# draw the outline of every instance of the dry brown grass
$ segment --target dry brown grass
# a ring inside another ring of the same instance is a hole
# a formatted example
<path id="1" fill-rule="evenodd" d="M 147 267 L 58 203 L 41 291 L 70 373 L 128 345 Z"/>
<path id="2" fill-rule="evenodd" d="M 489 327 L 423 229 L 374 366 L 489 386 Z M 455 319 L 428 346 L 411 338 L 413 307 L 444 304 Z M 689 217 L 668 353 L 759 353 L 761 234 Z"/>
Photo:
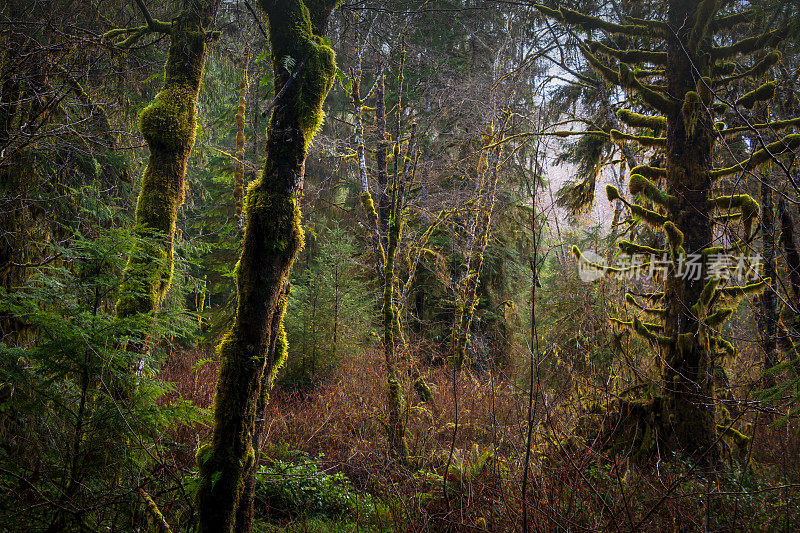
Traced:
<path id="1" fill-rule="evenodd" d="M 324 470 L 343 471 L 357 487 L 391 507 L 394 530 L 501 531 L 519 529 L 522 521 L 521 483 L 527 424 L 527 395 L 523 382 L 508 377 L 524 375 L 524 368 L 474 375 L 466 371 L 455 375 L 449 366 L 426 368 L 426 377 L 434 392 L 433 406 L 418 402 L 406 382 L 408 442 L 415 468 L 403 468 L 389 455 L 385 441 L 385 370 L 381 351 L 372 350 L 346 356 L 337 372 L 311 392 L 272 391 L 265 418 L 264 442 L 267 454 L 283 449 L 300 450 L 314 457 L 324 454 L 318 461 Z M 685 462 L 663 462 L 635 469 L 623 452 L 611 456 L 596 443 L 569 440 L 581 403 L 575 395 L 602 395 L 602 391 L 572 369 L 566 379 L 568 393 L 538 398 L 528 505 L 533 531 L 588 530 L 718 530 L 761 530 L 757 523 L 788 524 L 800 518 L 799 487 L 786 481 L 798 472 L 799 442 L 795 428 L 771 429 L 759 422 L 748 463 L 759 476 L 757 484 L 734 466 L 701 473 Z M 195 370 L 196 362 L 208 358 L 210 353 L 194 350 L 170 357 L 164 375 L 175 382 L 179 393 L 205 407 L 211 404 L 216 367 L 212 362 Z M 446 499 L 442 490 L 442 478 L 452 445 L 453 451 Z M 747 412 L 739 427 L 755 421 L 753 412 Z M 180 439 L 197 438 L 189 434 L 176 436 Z"/>

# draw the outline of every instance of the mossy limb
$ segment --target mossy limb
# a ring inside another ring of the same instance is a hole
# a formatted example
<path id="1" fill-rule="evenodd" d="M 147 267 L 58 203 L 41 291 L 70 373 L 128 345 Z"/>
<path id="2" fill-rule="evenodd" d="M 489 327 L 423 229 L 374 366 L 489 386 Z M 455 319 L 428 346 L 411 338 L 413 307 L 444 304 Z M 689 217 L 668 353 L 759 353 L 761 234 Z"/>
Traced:
<path id="1" fill-rule="evenodd" d="M 753 90 L 745 94 L 736 100 L 735 104 L 749 109 L 753 108 L 757 102 L 766 101 L 772 99 L 775 93 L 776 83 L 774 80 L 764 84 Z"/>

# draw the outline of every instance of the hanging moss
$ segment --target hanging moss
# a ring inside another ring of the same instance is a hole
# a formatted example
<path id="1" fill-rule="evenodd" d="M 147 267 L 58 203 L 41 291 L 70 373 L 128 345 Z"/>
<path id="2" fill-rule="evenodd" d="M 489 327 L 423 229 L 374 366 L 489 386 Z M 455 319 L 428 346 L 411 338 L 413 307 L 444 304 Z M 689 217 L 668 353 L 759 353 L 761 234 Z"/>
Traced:
<path id="1" fill-rule="evenodd" d="M 656 180 L 661 179 L 666 177 L 666 169 L 653 166 L 649 165 L 642 165 L 634 167 L 630 171 L 631 175 L 637 174 L 645 177 L 651 180 Z"/>
<path id="2" fill-rule="evenodd" d="M 752 109 L 757 102 L 769 100 L 774 96 L 776 87 L 776 82 L 773 80 L 762 85 L 756 89 L 747 93 L 738 99 L 737 99 L 735 103 L 748 109 Z"/>
<path id="3" fill-rule="evenodd" d="M 685 252 L 682 246 L 684 239 L 684 235 L 673 222 L 668 221 L 663 224 L 664 233 L 670 250 L 671 257 L 675 260 L 679 257 L 685 254 Z"/>
<path id="4" fill-rule="evenodd" d="M 622 253 L 632 255 L 638 254 L 653 255 L 659 255 L 663 253 L 664 249 L 658 249 L 636 243 L 626 240 L 620 240 L 618 245 Z"/>
<path id="5" fill-rule="evenodd" d="M 620 120 L 631 127 L 648 128 L 655 130 L 662 130 L 666 129 L 666 118 L 662 116 L 654 116 L 638 114 L 626 109 L 621 109 L 617 111 L 617 115 Z"/>
<path id="6" fill-rule="evenodd" d="M 640 174 L 631 174 L 629 181 L 629 189 L 632 194 L 640 194 L 654 203 L 666 208 L 672 206 L 676 201 L 675 197 L 668 194 L 655 185 L 655 184 Z"/>
<path id="7" fill-rule="evenodd" d="M 579 43 L 578 46 L 584 56 L 597 73 L 601 75 L 603 79 L 609 83 L 616 85 L 620 85 L 619 73 L 606 65 L 601 61 L 586 47 Z"/>
<path id="8" fill-rule="evenodd" d="M 759 35 L 743 39 L 729 46 L 712 48 L 711 56 L 713 60 L 728 58 L 740 54 L 748 54 L 758 50 L 773 46 L 779 42 L 787 28 L 780 28 Z"/>
<path id="9" fill-rule="evenodd" d="M 666 142 L 666 138 L 660 137 L 656 137 L 645 135 L 635 135 L 627 134 L 613 128 L 610 132 L 611 139 L 616 143 L 620 143 L 628 141 L 633 141 L 645 147 L 660 147 L 664 146 Z"/>
<path id="10" fill-rule="evenodd" d="M 721 79 L 716 82 L 716 85 L 725 86 L 734 81 L 744 78 L 757 78 L 763 75 L 779 61 L 782 57 L 780 52 L 774 50 L 769 53 L 752 67 L 738 74 Z"/>
<path id="11" fill-rule="evenodd" d="M 700 97 L 697 92 L 690 91 L 686 94 L 682 108 L 682 114 L 685 130 L 688 136 L 693 138 L 697 124 L 701 110 L 700 107 Z"/>
<path id="12" fill-rule="evenodd" d="M 730 167 L 718 169 L 714 169 L 709 172 L 711 179 L 714 180 L 730 175 L 742 170 L 748 170 L 756 167 L 764 163 L 773 157 L 800 148 L 800 134 L 787 134 L 781 139 L 767 145 L 766 149 L 760 149 L 753 153 L 750 158 L 736 165 Z"/>
<path id="13" fill-rule="evenodd" d="M 627 329 L 647 340 L 659 346 L 668 346 L 670 342 L 669 338 L 654 332 L 664 329 L 660 324 L 644 323 L 638 317 L 634 317 L 632 321 L 625 321 L 614 318 L 610 318 L 611 322 Z"/>
<path id="14" fill-rule="evenodd" d="M 727 62 L 723 60 L 719 60 L 714 63 L 712 70 L 712 77 L 717 78 L 725 76 L 729 76 L 735 72 L 737 65 L 733 62 Z"/>
<path id="15" fill-rule="evenodd" d="M 664 115 L 670 114 L 674 108 L 674 102 L 650 86 L 643 85 L 630 69 L 624 62 L 619 64 L 618 84 L 637 92 L 643 101 Z"/>
<path id="16" fill-rule="evenodd" d="M 710 25 L 718 9 L 718 0 L 702 0 L 698 4 L 694 14 L 694 23 L 688 41 L 687 48 L 691 53 L 696 53 L 700 46 L 700 43 L 705 39 L 708 34 Z"/>
<path id="17" fill-rule="evenodd" d="M 744 24 L 752 22 L 756 14 L 754 10 L 749 9 L 730 14 L 717 17 L 712 21 L 711 28 L 716 32 L 730 29 L 740 24 Z"/>
<path id="18" fill-rule="evenodd" d="M 717 290 L 715 297 L 730 306 L 735 307 L 743 298 L 747 297 L 754 298 L 763 292 L 767 286 L 768 279 L 741 286 L 735 286 L 725 287 Z"/>
<path id="19" fill-rule="evenodd" d="M 646 50 L 642 50 L 628 49 L 622 50 L 610 47 L 598 41 L 588 41 L 589 48 L 593 54 L 600 53 L 610 58 L 625 62 L 629 64 L 636 63 L 652 63 L 658 65 L 662 65 L 666 64 L 667 56 L 666 52 L 658 52 Z"/>
<path id="20" fill-rule="evenodd" d="M 718 328 L 730 317 L 734 310 L 733 308 L 723 308 L 707 316 L 705 320 L 705 325 L 711 328 Z"/>
<path id="21" fill-rule="evenodd" d="M 720 127 L 716 128 L 718 131 L 718 135 L 727 138 L 737 136 L 749 131 L 767 129 L 774 131 L 778 131 L 794 127 L 800 126 L 800 117 L 795 118 L 775 121 L 767 123 L 761 123 L 726 129 L 724 123 L 719 122 Z"/>
<path id="22" fill-rule="evenodd" d="M 737 208 L 741 210 L 741 217 L 745 235 L 744 241 L 747 242 L 753 233 L 753 229 L 757 219 L 760 210 L 759 205 L 752 197 L 746 194 L 722 196 L 709 200 L 709 209 L 730 209 Z"/>

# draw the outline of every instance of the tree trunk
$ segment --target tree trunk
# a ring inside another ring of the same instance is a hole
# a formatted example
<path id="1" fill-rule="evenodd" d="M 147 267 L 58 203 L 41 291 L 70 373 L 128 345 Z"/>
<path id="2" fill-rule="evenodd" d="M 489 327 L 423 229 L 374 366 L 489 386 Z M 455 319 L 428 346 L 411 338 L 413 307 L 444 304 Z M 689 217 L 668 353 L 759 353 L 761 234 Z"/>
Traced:
<path id="1" fill-rule="evenodd" d="M 140 238 L 134 246 L 124 272 L 124 278 L 116 308 L 118 316 L 125 317 L 154 311 L 169 287 L 173 270 L 173 242 L 178 210 L 184 197 L 184 180 L 189 156 L 195 140 L 197 104 L 206 56 L 207 31 L 217 6 L 217 1 L 185 0 L 182 13 L 171 23 L 170 45 L 165 68 L 165 81 L 162 89 L 140 115 L 140 130 L 151 151 L 136 208 L 135 234 Z"/>
<path id="2" fill-rule="evenodd" d="M 299 195 L 307 149 L 323 120 L 322 104 L 333 83 L 336 69 L 333 50 L 322 43 L 319 33 L 335 3 L 331 1 L 308 2 L 313 11 L 301 0 L 262 0 L 261 5 L 269 19 L 272 60 L 277 99 L 270 121 L 267 137 L 267 155 L 263 175 L 248 188 L 245 212 L 245 231 L 242 254 L 237 269 L 238 304 L 234 325 L 219 347 L 221 362 L 216 394 L 213 441 L 198 450 L 197 459 L 201 474 L 201 484 L 198 495 L 199 531 L 206 533 L 224 533 L 233 531 L 240 501 L 255 458 L 253 443 L 256 413 L 271 340 L 273 319 L 292 264 L 303 243 L 303 233 L 300 223 Z M 285 57 L 295 59 L 295 79 L 285 68 Z M 247 529 L 249 524 L 239 522 L 237 529 Z"/>
<path id="3" fill-rule="evenodd" d="M 249 46 L 244 54 L 242 79 L 240 81 L 240 90 L 236 122 L 237 128 L 234 179 L 234 199 L 236 211 L 236 219 L 237 227 L 241 228 L 242 224 L 244 181 L 245 136 L 245 126 L 246 98 L 249 84 L 248 80 Z"/>
<path id="4" fill-rule="evenodd" d="M 698 254 L 712 243 L 712 218 L 707 207 L 711 185 L 709 174 L 712 164 L 712 125 L 707 112 L 695 111 L 696 124 L 684 119 L 683 106 L 687 93 L 697 89 L 696 69 L 707 70 L 700 57 L 687 57 L 686 45 L 692 25 L 685 22 L 691 20 L 697 4 L 692 0 L 670 0 L 669 26 L 678 33 L 668 36 L 668 59 L 667 72 L 668 90 L 675 104 L 667 118 L 666 165 L 668 193 L 676 198 L 668 217 L 683 234 L 683 246 L 686 254 Z M 666 281 L 665 294 L 667 313 L 663 330 L 670 341 L 665 353 L 663 383 L 669 444 L 671 449 L 710 462 L 716 460 L 715 441 L 716 433 L 713 385 L 713 358 L 698 332 L 700 324 L 692 308 L 698 301 L 705 284 L 705 264 L 699 276 L 678 276 L 672 267 Z"/>
<path id="5" fill-rule="evenodd" d="M 763 276 L 770 279 L 769 285 L 759 299 L 761 313 L 756 317 L 762 337 L 762 348 L 764 352 L 764 371 L 768 370 L 778 363 L 777 344 L 777 325 L 778 321 L 777 302 L 777 288 L 775 258 L 775 221 L 773 196 L 771 187 L 772 169 L 761 176 L 760 194 L 761 199 L 762 249 Z M 774 376 L 764 376 L 764 387 L 771 387 L 775 385 Z"/>

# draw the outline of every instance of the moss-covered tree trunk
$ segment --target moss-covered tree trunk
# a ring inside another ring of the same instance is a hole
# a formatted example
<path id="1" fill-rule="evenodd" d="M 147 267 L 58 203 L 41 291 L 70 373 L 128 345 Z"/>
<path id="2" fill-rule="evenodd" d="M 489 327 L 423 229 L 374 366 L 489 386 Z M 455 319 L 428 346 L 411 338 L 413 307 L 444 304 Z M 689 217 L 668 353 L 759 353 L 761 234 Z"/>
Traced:
<path id="1" fill-rule="evenodd" d="M 288 355 L 288 346 L 283 323 L 290 287 L 287 282 L 283 294 L 279 298 L 277 310 L 273 314 L 270 329 L 270 341 L 267 353 L 267 362 L 260 385 L 261 390 L 258 399 L 252 442 L 254 457 L 258 457 L 261 447 L 261 441 L 264 425 L 264 418 L 269 396 L 278 372 L 283 365 Z M 249 471 L 245 473 L 244 490 L 237 511 L 235 530 L 239 533 L 249 533 L 252 529 L 256 480 L 257 461 L 253 461 Z"/>
<path id="2" fill-rule="evenodd" d="M 217 6 L 218 0 L 184 0 L 182 11 L 169 27 L 170 43 L 164 74 L 165 81 L 162 89 L 139 116 L 140 130 L 151 151 L 136 208 L 135 233 L 143 239 L 135 245 L 125 269 L 121 292 L 116 309 L 120 318 L 153 311 L 169 287 L 173 270 L 173 242 L 178 210 L 183 200 L 185 175 L 189 156 L 195 140 L 197 99 L 199 94 L 206 56 L 206 43 L 210 35 L 208 29 Z"/>
<path id="3" fill-rule="evenodd" d="M 236 211 L 236 222 L 238 227 L 242 226 L 243 203 L 244 195 L 244 168 L 245 146 L 245 125 L 246 99 L 249 85 L 248 74 L 249 57 L 250 53 L 248 46 L 244 54 L 242 76 L 240 83 L 240 90 L 236 120 L 237 127 L 234 178 L 234 199 Z"/>
<path id="4" fill-rule="evenodd" d="M 232 328 L 219 347 L 221 363 L 216 393 L 213 441 L 198 450 L 197 458 L 201 473 L 201 484 L 198 495 L 199 532 L 221 533 L 249 528 L 249 524 L 235 523 L 247 479 L 255 460 L 253 444 L 255 417 L 273 329 L 272 322 L 292 264 L 304 241 L 300 222 L 299 195 L 307 149 L 323 118 L 322 104 L 333 83 L 336 68 L 332 49 L 323 43 L 320 34 L 334 5 L 335 0 L 262 0 L 261 5 L 270 20 L 270 39 L 276 94 L 280 94 L 269 123 L 265 166 L 262 176 L 248 187 L 245 208 L 245 231 L 242 255 L 236 269 L 238 294 L 237 314 Z M 289 86 L 292 73 L 286 70 L 287 58 L 295 65 L 296 76 Z"/>
<path id="5" fill-rule="evenodd" d="M 667 118 L 666 151 L 667 192 L 675 198 L 668 216 L 683 234 L 683 246 L 687 254 L 698 254 L 712 244 L 712 219 L 707 208 L 711 185 L 709 171 L 712 167 L 713 126 L 709 114 L 692 108 L 693 120 L 684 119 L 686 105 L 691 105 L 688 93 L 698 90 L 697 68 L 706 76 L 710 67 L 701 53 L 687 54 L 687 45 L 692 27 L 686 20 L 692 20 L 697 4 L 694 0 L 672 0 L 669 7 L 668 24 L 677 32 L 667 37 L 667 91 L 676 102 Z M 693 309 L 705 285 L 705 272 L 698 276 L 680 276 L 673 270 L 666 280 L 665 297 L 667 311 L 664 326 L 665 336 L 670 339 L 664 363 L 663 388 L 673 449 L 682 450 L 691 455 L 706 453 L 706 459 L 713 459 L 716 433 L 714 400 L 713 361 L 698 331 L 698 317 Z"/>
<path id="6" fill-rule="evenodd" d="M 760 313 L 757 318 L 762 337 L 762 348 L 764 352 L 764 367 L 765 371 L 778 364 L 777 339 L 778 330 L 777 289 L 777 281 L 775 259 L 775 210 L 772 187 L 772 169 L 770 168 L 761 177 L 760 191 L 762 236 L 762 260 L 764 277 L 770 280 L 764 293 L 759 297 Z M 765 387 L 775 386 L 775 377 L 767 374 L 764 379 Z"/>

